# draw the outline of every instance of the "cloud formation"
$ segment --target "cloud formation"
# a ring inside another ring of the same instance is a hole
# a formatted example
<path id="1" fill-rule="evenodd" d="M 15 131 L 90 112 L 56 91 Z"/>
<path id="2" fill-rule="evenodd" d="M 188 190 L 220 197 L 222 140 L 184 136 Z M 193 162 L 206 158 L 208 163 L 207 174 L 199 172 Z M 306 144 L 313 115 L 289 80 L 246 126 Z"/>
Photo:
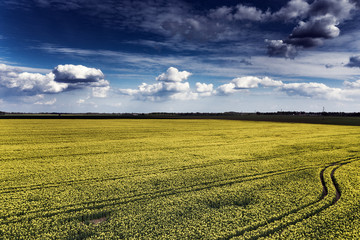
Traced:
<path id="1" fill-rule="evenodd" d="M 65 1 L 53 0 L 37 0 L 33 1 L 20 0 L 16 1 L 6 1 L 3 5 L 26 8 L 33 6 L 61 11 L 76 11 L 80 14 L 89 16 L 101 20 L 106 27 L 115 28 L 123 30 L 129 29 L 143 31 L 167 37 L 169 42 L 183 43 L 185 39 L 190 42 L 217 42 L 239 40 L 245 33 L 253 31 L 250 23 L 264 24 L 277 22 L 296 25 L 288 36 L 280 40 L 276 39 L 267 41 L 267 52 L 269 56 L 276 57 L 294 58 L 297 52 L 303 49 L 319 46 L 323 44 L 324 40 L 338 37 L 340 32 L 339 25 L 352 17 L 352 13 L 358 10 L 360 5 L 358 0 L 290 0 L 278 10 L 272 13 L 270 8 L 264 11 L 254 6 L 241 4 L 198 10 L 189 3 L 184 1 L 168 0 L 127 0 L 119 1 L 113 0 L 99 1 L 69 0 Z"/>
<path id="2" fill-rule="evenodd" d="M 20 92 L 28 93 L 29 95 L 33 95 L 41 93 L 58 93 L 64 91 L 68 86 L 67 84 L 54 81 L 55 76 L 52 72 L 45 75 L 37 73 L 20 72 L 17 68 L 3 64 L 0 64 L 0 85 L 3 87 L 17 90 Z"/>
<path id="3" fill-rule="evenodd" d="M 192 91 L 188 82 L 185 82 L 192 73 L 185 71 L 180 71 L 173 67 L 169 67 L 166 72 L 159 75 L 156 79 L 159 82 L 152 84 L 143 83 L 136 89 L 119 89 L 120 94 L 132 96 L 138 100 L 161 101 L 172 99 L 183 100 L 197 99 L 198 95 L 197 93 Z"/>
<path id="4" fill-rule="evenodd" d="M 322 83 L 312 82 L 289 83 L 285 83 L 279 80 L 275 80 L 268 77 L 245 76 L 235 78 L 229 82 L 221 85 L 215 89 L 213 84 L 196 82 L 194 91 L 190 86 L 188 82 L 185 82 L 191 73 L 184 71 L 179 71 L 176 68 L 170 67 L 166 72 L 159 75 L 156 79 L 159 82 L 152 84 L 143 83 L 136 89 L 119 89 L 118 92 L 123 95 L 133 96 L 135 100 L 150 101 L 183 100 L 194 100 L 200 97 L 221 96 L 227 96 L 237 93 L 248 92 L 253 89 L 265 88 L 269 88 L 271 91 L 282 92 L 290 96 L 298 96 L 310 98 L 333 100 L 349 100 L 349 96 L 353 93 L 345 89 L 330 87 Z M 348 88 L 360 88 L 360 80 L 355 82 L 344 82 L 344 85 Z"/>
<path id="5" fill-rule="evenodd" d="M 173 67 L 171 67 L 167 69 L 166 73 L 163 73 L 159 75 L 156 79 L 157 81 L 170 82 L 181 82 L 187 80 L 190 75 L 191 77 L 191 73 L 186 71 L 181 71 L 181 72 L 177 69 Z"/>
<path id="6" fill-rule="evenodd" d="M 350 67 L 359 67 L 360 69 L 360 55 L 356 55 L 358 56 L 354 56 L 350 57 L 349 61 L 350 62 L 345 65 L 345 66 Z"/>
<path id="7" fill-rule="evenodd" d="M 266 87 L 278 87 L 284 84 L 280 81 L 273 80 L 267 77 L 261 78 L 256 77 L 252 76 L 244 76 L 246 77 L 241 77 L 233 79 L 230 83 L 224 84 L 218 87 L 216 91 L 217 95 L 227 95 L 249 89 L 258 88 L 259 86 Z"/>
<path id="8" fill-rule="evenodd" d="M 209 84 L 197 82 L 196 85 L 196 93 L 197 93 L 201 96 L 210 96 L 214 94 L 215 93 L 213 88 L 213 84 Z"/>
<path id="9" fill-rule="evenodd" d="M 299 50 L 318 46 L 322 45 L 324 40 L 338 37 L 340 33 L 339 24 L 345 20 L 351 18 L 351 13 L 357 9 L 356 5 L 353 1 L 347 0 L 316 0 L 309 4 L 307 2 L 300 0 L 292 0 L 283 8 L 273 15 L 277 17 L 278 19 L 289 20 L 291 16 L 295 18 L 300 18 L 298 24 L 292 31 L 286 40 L 282 40 L 281 45 L 278 39 L 278 43 L 273 40 L 267 42 L 268 55 L 274 57 L 294 58 Z M 285 11 L 291 7 L 291 11 Z"/>
<path id="10" fill-rule="evenodd" d="M 283 92 L 290 96 L 300 96 L 304 97 L 321 99 L 336 100 L 348 100 L 347 95 L 344 89 L 336 88 L 332 88 L 322 83 L 308 82 L 310 83 L 284 83 L 278 80 L 274 80 L 268 77 L 260 78 L 252 76 L 244 76 L 246 77 L 235 78 L 229 83 L 219 86 L 216 90 L 216 95 L 228 95 L 246 90 L 258 88 L 262 87 L 269 88 L 274 88 L 275 91 Z M 347 83 L 347 86 L 360 86 L 360 81 L 353 83 Z"/>
<path id="11" fill-rule="evenodd" d="M 298 52 L 296 46 L 287 43 L 282 40 L 267 40 L 266 38 L 265 42 L 267 43 L 267 54 L 271 57 L 281 57 L 293 59 L 297 56 Z"/>
<path id="12" fill-rule="evenodd" d="M 345 81 L 344 84 L 346 87 L 351 88 L 360 88 L 360 80 L 358 80 L 353 82 L 347 81 Z"/>
<path id="13" fill-rule="evenodd" d="M 272 18 L 273 20 L 282 21 L 288 21 L 299 18 L 304 18 L 307 14 L 309 12 L 310 6 L 305 0 L 290 0 L 286 5 L 276 12 L 272 14 Z"/>
<path id="14" fill-rule="evenodd" d="M 47 74 L 23 72 L 17 68 L 3 64 L 0 64 L 0 86 L 6 88 L 15 90 L 18 94 L 27 95 L 49 94 L 53 94 L 76 89 L 93 88 L 93 95 L 96 97 L 105 97 L 106 93 L 109 89 L 109 82 L 105 80 L 102 72 L 98 69 L 90 68 L 80 65 L 59 65 L 53 69 L 53 71 Z"/>
<path id="15" fill-rule="evenodd" d="M 65 65 L 59 65 L 52 71 L 55 75 L 55 81 L 60 82 L 70 83 L 81 82 L 99 82 L 103 80 L 104 79 L 104 75 L 101 70 L 92 68 L 90 68 L 80 65 L 75 65 L 67 64 Z"/>
<path id="16" fill-rule="evenodd" d="M 332 88 L 322 83 L 317 83 L 311 82 L 309 83 L 293 83 L 283 84 L 280 88 L 279 90 L 284 92 L 290 96 L 295 95 L 312 98 L 326 99 L 331 100 L 348 100 L 345 96 L 344 90 L 343 90 L 339 88 Z"/>

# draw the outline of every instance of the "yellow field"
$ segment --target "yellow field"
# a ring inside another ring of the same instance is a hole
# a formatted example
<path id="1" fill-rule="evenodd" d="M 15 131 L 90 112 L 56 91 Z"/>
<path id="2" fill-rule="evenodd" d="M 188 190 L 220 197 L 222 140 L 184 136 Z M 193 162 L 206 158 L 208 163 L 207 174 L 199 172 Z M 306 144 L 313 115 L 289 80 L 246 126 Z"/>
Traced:
<path id="1" fill-rule="evenodd" d="M 229 239 L 256 239 L 261 238 L 312 239 L 360 239 L 360 127 L 219 120 L 65 120 L 61 119 L 39 120 L 10 120 L 1 119 L 0 127 L 0 239 Z"/>

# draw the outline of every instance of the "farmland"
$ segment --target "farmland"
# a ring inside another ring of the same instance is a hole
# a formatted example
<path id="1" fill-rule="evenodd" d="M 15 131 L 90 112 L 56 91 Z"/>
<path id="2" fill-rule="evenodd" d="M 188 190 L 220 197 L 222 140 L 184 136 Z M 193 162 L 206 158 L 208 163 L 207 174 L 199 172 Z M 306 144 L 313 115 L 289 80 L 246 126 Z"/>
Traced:
<path id="1" fill-rule="evenodd" d="M 360 238 L 360 129 L 356 126 L 217 120 L 151 119 L 0 119 L 0 236 L 5 239 L 234 239 L 284 238 L 289 239 L 322 239 L 339 238 L 356 239 Z"/>

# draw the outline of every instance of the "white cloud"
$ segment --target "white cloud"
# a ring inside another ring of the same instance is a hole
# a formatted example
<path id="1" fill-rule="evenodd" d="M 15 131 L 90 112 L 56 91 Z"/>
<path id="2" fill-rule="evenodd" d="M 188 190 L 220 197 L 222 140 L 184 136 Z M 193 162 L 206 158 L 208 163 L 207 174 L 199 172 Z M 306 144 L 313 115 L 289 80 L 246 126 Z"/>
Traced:
<path id="1" fill-rule="evenodd" d="M 308 83 L 294 83 L 284 84 L 280 87 L 280 91 L 286 92 L 289 95 L 296 95 L 313 98 L 318 98 L 332 100 L 347 100 L 344 90 L 343 90 L 339 88 L 332 88 L 322 83 L 319 83 L 312 82 Z"/>
<path id="2" fill-rule="evenodd" d="M 226 95 L 230 94 L 246 89 L 258 88 L 259 86 L 266 87 L 279 87 L 283 85 L 282 81 L 273 80 L 268 77 L 260 78 L 252 76 L 244 76 L 246 77 L 241 77 L 233 79 L 230 83 L 221 85 L 217 89 L 217 93 L 221 95 Z"/>
<path id="3" fill-rule="evenodd" d="M 181 100 L 185 100 L 196 99 L 199 94 L 192 91 L 188 82 L 182 82 L 187 80 L 191 73 L 186 71 L 180 71 L 173 67 L 169 67 L 166 72 L 159 75 L 156 79 L 159 82 L 152 84 L 143 83 L 136 89 L 119 89 L 119 93 L 122 94 L 132 96 L 136 99 L 140 100 L 161 101 L 171 99 Z"/>
<path id="4" fill-rule="evenodd" d="M 310 8 L 308 3 L 304 0 L 291 0 L 285 5 L 287 6 L 282 7 L 279 11 L 272 14 L 272 18 L 276 20 L 283 20 L 287 21 L 293 19 L 302 17 L 306 16 Z"/>
<path id="5" fill-rule="evenodd" d="M 353 82 L 347 81 L 345 81 L 344 84 L 346 87 L 351 88 L 360 88 L 360 80 L 358 80 Z"/>
<path id="6" fill-rule="evenodd" d="M 267 77 L 261 78 L 250 76 L 245 76 L 247 77 L 242 77 L 233 79 L 232 81 L 237 89 L 243 89 L 256 88 L 260 85 L 264 86 L 265 87 L 277 87 L 282 85 L 282 82 L 280 81 L 273 80 Z"/>
<path id="7" fill-rule="evenodd" d="M 324 99 L 333 100 L 349 100 L 348 96 L 354 95 L 354 92 L 345 91 L 344 89 L 328 87 L 328 86 L 322 83 L 311 82 L 309 83 L 283 83 L 282 81 L 274 80 L 268 77 L 260 78 L 252 76 L 244 76 L 246 77 L 235 78 L 229 83 L 219 86 L 216 90 L 217 95 L 228 95 L 250 89 L 253 89 L 261 87 L 267 88 L 273 87 L 274 91 L 278 91 L 283 92 L 290 96 L 294 96 L 294 95 L 312 98 Z M 351 83 L 346 83 L 347 86 L 360 86 L 360 79 L 359 82 Z"/>
<path id="8" fill-rule="evenodd" d="M 95 97 L 103 98 L 107 97 L 107 94 L 110 89 L 110 86 L 105 86 L 103 87 L 92 87 L 92 95 Z"/>
<path id="9" fill-rule="evenodd" d="M 237 20 L 245 20 L 256 21 L 260 21 L 264 20 L 269 17 L 270 13 L 271 12 L 267 12 L 263 13 L 261 10 L 254 7 L 249 6 L 245 6 L 240 4 L 236 6 L 236 12 L 233 16 L 234 19 Z"/>
<path id="10" fill-rule="evenodd" d="M 74 89 L 93 88 L 93 92 L 94 96 L 105 97 L 110 87 L 108 81 L 104 79 L 104 76 L 100 69 L 89 68 L 79 65 L 59 65 L 51 72 L 47 74 L 21 72 L 21 69 L 3 64 L 0 64 L 0 86 L 5 88 L 17 90 L 18 94 L 33 95 L 47 93 L 58 93 Z"/>
<path id="11" fill-rule="evenodd" d="M 213 85 L 214 84 L 209 84 L 197 82 L 196 85 L 196 92 L 199 93 L 200 96 L 210 96 L 214 94 Z"/>
<path id="12" fill-rule="evenodd" d="M 56 98 L 53 98 L 53 99 L 46 101 L 38 101 L 33 104 L 40 105 L 52 105 L 57 102 Z"/>
<path id="13" fill-rule="evenodd" d="M 238 91 L 238 89 L 236 89 L 236 85 L 233 83 L 231 82 L 227 84 L 224 84 L 220 86 L 216 89 L 216 93 L 220 95 L 228 95 L 234 93 Z"/>
<path id="14" fill-rule="evenodd" d="M 75 65 L 67 64 L 65 65 L 59 65 L 53 69 L 55 70 L 51 71 L 53 72 L 55 76 L 55 81 L 60 82 L 70 83 L 83 82 L 99 82 L 103 80 L 104 79 L 104 75 L 101 70 L 93 68 L 89 68 L 81 65 Z"/>
<path id="15" fill-rule="evenodd" d="M 159 75 L 156 79 L 157 81 L 172 82 L 179 82 L 189 79 L 187 78 L 192 74 L 186 71 L 177 71 L 179 70 L 173 67 L 171 67 L 167 69 L 166 73 L 163 73 Z"/>
<path id="16" fill-rule="evenodd" d="M 56 93 L 64 91 L 68 86 L 66 83 L 59 83 L 53 80 L 55 77 L 53 73 L 49 73 L 45 75 L 37 73 L 20 72 L 19 69 L 4 64 L 0 64 L 0 86 L 7 88 L 15 89 L 21 92 L 26 92 L 31 94 L 44 93 Z"/>

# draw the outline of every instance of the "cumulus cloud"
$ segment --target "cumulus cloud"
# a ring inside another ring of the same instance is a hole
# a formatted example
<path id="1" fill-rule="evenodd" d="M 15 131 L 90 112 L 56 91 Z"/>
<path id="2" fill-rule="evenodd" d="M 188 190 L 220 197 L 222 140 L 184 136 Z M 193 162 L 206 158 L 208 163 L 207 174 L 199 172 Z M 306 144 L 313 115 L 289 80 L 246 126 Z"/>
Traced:
<path id="1" fill-rule="evenodd" d="M 288 21 L 294 19 L 301 18 L 305 17 L 308 13 L 310 8 L 310 5 L 304 0 L 290 0 L 287 4 L 278 11 L 272 14 L 272 19 L 277 20 Z"/>
<path id="2" fill-rule="evenodd" d="M 214 94 L 215 93 L 213 88 L 213 84 L 209 84 L 197 82 L 196 85 L 196 92 L 199 93 L 200 96 L 210 96 Z"/>
<path id="3" fill-rule="evenodd" d="M 208 14 L 210 18 L 215 19 L 224 19 L 229 21 L 233 20 L 233 16 L 232 11 L 233 13 L 234 9 L 233 7 L 223 6 L 215 9 L 211 9 Z"/>
<path id="4" fill-rule="evenodd" d="M 356 55 L 358 56 L 354 56 L 350 57 L 349 61 L 350 62 L 345 65 L 345 66 L 350 67 L 359 67 L 360 69 L 360 55 Z"/>
<path id="5" fill-rule="evenodd" d="M 140 100 L 161 101 L 171 99 L 184 100 L 197 99 L 198 94 L 192 91 L 188 82 L 184 82 L 192 74 L 186 71 L 180 71 L 173 67 L 169 67 L 166 72 L 159 75 L 156 79 L 159 82 L 152 84 L 143 83 L 136 89 L 119 89 L 120 94 L 132 96 L 136 99 Z"/>
<path id="6" fill-rule="evenodd" d="M 233 79 L 232 81 L 237 89 L 241 89 L 258 88 L 260 84 L 261 85 L 265 87 L 274 87 L 282 85 L 282 82 L 273 80 L 267 77 L 261 78 L 250 76 L 246 76 L 248 77 L 242 77 Z"/>
<path id="7" fill-rule="evenodd" d="M 203 83 L 197 82 L 195 90 L 191 90 L 189 83 L 185 82 L 190 75 L 191 74 L 185 71 L 181 72 L 174 68 L 169 68 L 165 73 L 161 74 L 155 79 L 159 82 L 152 84 L 143 83 L 136 89 L 119 89 L 119 93 L 122 94 L 132 96 L 136 99 L 140 100 L 155 101 L 162 101 L 172 99 L 183 100 L 196 99 L 200 97 L 219 96 L 227 96 L 235 93 L 248 92 L 253 89 L 264 88 L 270 88 L 274 91 L 285 93 L 290 96 L 300 96 L 310 98 L 333 100 L 349 100 L 349 96 L 359 93 L 345 89 L 330 87 L 322 83 L 312 82 L 289 83 L 285 83 L 279 80 L 275 80 L 268 77 L 245 76 L 232 79 L 230 82 L 221 85 L 214 89 L 214 84 Z M 353 82 L 344 82 L 344 85 L 349 88 L 360 88 L 360 80 Z M 175 73 L 175 77 L 171 75 Z"/>
<path id="8" fill-rule="evenodd" d="M 275 91 L 283 92 L 290 96 L 300 96 L 304 97 L 313 98 L 333 100 L 349 100 L 348 97 L 349 94 L 344 89 L 338 88 L 333 88 L 321 83 L 312 82 L 308 83 L 285 83 L 281 81 L 272 79 L 268 77 L 261 78 L 252 76 L 244 76 L 246 77 L 235 78 L 230 82 L 226 84 L 220 85 L 216 90 L 216 95 L 229 95 L 235 93 L 246 91 L 252 89 L 263 87 L 267 88 L 271 88 Z M 360 80 L 352 83 L 344 83 L 349 87 L 360 87 Z"/>
<path id="9" fill-rule="evenodd" d="M 55 76 L 55 81 L 60 82 L 71 83 L 69 84 L 76 82 L 98 82 L 104 79 L 104 75 L 101 70 L 92 68 L 90 68 L 80 65 L 75 65 L 67 64 L 65 65 L 59 65 L 53 69 L 55 70 L 51 71 L 53 72 Z"/>
<path id="10" fill-rule="evenodd" d="M 351 88 L 360 88 L 360 80 L 358 80 L 353 82 L 347 81 L 345 81 L 344 84 L 346 87 Z"/>
<path id="11" fill-rule="evenodd" d="M 45 75 L 37 73 L 20 72 L 17 68 L 3 64 L 0 64 L 0 85 L 3 87 L 17 90 L 20 92 L 24 92 L 33 95 L 40 93 L 58 93 L 64 91 L 68 86 L 67 84 L 54 81 L 55 75 L 51 73 Z"/>
<path id="12" fill-rule="evenodd" d="M 107 97 L 107 95 L 110 89 L 110 86 L 104 86 L 102 87 L 92 87 L 92 94 L 94 97 L 103 98 Z"/>
<path id="13" fill-rule="evenodd" d="M 325 38 L 323 39 L 334 38 L 338 36 L 339 36 L 340 30 L 336 25 L 340 24 L 339 23 L 336 17 L 335 17 L 331 15 L 326 15 L 324 16 L 316 17 L 306 22 L 300 21 L 298 26 L 295 28 L 290 36 L 290 40 L 292 38 Z"/>
<path id="14" fill-rule="evenodd" d="M 339 24 L 345 20 L 350 18 L 352 12 L 357 9 L 355 3 L 349 0 L 316 0 L 309 4 L 307 2 L 300 0 L 291 0 L 287 5 L 272 15 L 274 18 L 288 20 L 292 18 L 299 18 L 300 20 L 287 39 L 281 41 L 283 42 L 268 41 L 267 52 L 269 56 L 278 57 L 284 57 L 288 58 L 290 54 L 287 53 L 291 50 L 297 50 L 314 47 L 322 45 L 324 40 L 338 37 L 340 33 Z M 294 57 L 297 55 L 291 55 Z"/>
<path id="15" fill-rule="evenodd" d="M 186 71 L 181 71 L 181 72 L 177 69 L 173 67 L 171 67 L 167 69 L 166 73 L 163 73 L 159 75 L 156 79 L 157 81 L 172 82 L 180 82 L 188 79 L 189 76 L 191 76 L 191 73 Z"/>
<path id="16" fill-rule="evenodd" d="M 287 58 L 294 59 L 295 57 L 298 53 L 298 51 L 297 47 L 291 44 L 286 43 L 282 40 L 265 40 L 265 41 L 267 44 L 267 52 L 269 56 L 274 57 L 282 57 Z"/>
<path id="17" fill-rule="evenodd" d="M 266 19 L 270 14 L 270 12 L 266 12 L 264 13 L 260 10 L 254 7 L 250 6 L 245 6 L 240 4 L 235 7 L 236 11 L 233 17 L 236 20 L 245 20 L 258 21 L 262 21 Z"/>
<path id="18" fill-rule="evenodd" d="M 256 77 L 252 76 L 244 76 L 246 77 L 241 77 L 233 79 L 230 83 L 224 84 L 218 87 L 217 89 L 217 93 L 221 95 L 226 95 L 241 91 L 242 90 L 257 88 L 260 86 L 265 87 L 279 87 L 283 85 L 282 81 L 273 80 L 273 79 L 267 77 L 261 78 Z"/>
<path id="19" fill-rule="evenodd" d="M 46 74 L 23 72 L 17 68 L 3 64 L 0 64 L 0 86 L 3 87 L 16 90 L 19 94 L 30 95 L 34 95 L 46 93 L 50 94 L 50 93 L 54 94 L 75 89 L 88 88 L 94 88 L 94 96 L 104 97 L 105 92 L 109 90 L 109 83 L 106 79 L 105 81 L 103 73 L 99 70 L 79 65 L 59 65 L 50 73 Z"/>
<path id="20" fill-rule="evenodd" d="M 311 16 L 321 16 L 330 15 L 335 17 L 340 20 L 343 20 L 349 18 L 350 16 L 351 11 L 355 9 L 354 5 L 351 1 L 347 0 L 316 0 L 310 5 L 309 14 Z"/>
<path id="21" fill-rule="evenodd" d="M 219 95 L 228 95 L 232 94 L 236 92 L 237 92 L 241 91 L 235 87 L 237 86 L 232 82 L 229 83 L 221 85 L 216 89 L 216 93 Z"/>
<path id="22" fill-rule="evenodd" d="M 292 95 L 297 95 L 306 97 L 315 98 L 338 100 L 346 100 L 345 94 L 343 89 L 337 88 L 332 88 L 322 83 L 319 83 L 311 82 L 309 83 L 295 83 L 283 84 L 280 89 L 282 91 L 286 93 L 291 96 Z"/>
<path id="23" fill-rule="evenodd" d="M 65 65 L 59 65 L 51 72 L 55 75 L 54 81 L 67 84 L 68 90 L 77 89 L 88 88 L 92 88 L 92 92 L 94 97 L 99 97 L 103 98 L 107 96 L 107 92 L 109 91 L 110 87 L 108 81 L 104 79 L 104 75 L 100 69 L 90 68 L 80 65 L 75 65 L 67 64 Z"/>

